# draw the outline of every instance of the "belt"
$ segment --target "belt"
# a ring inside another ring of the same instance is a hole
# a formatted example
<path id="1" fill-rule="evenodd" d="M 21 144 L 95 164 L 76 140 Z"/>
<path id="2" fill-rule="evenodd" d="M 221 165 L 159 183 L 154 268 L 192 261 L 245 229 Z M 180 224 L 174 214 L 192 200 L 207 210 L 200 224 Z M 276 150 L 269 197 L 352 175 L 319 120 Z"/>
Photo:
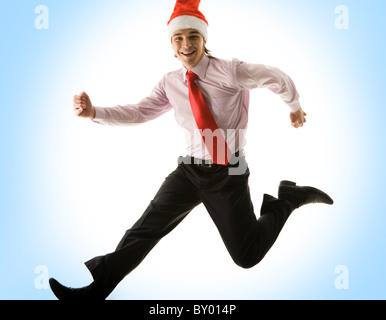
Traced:
<path id="1" fill-rule="evenodd" d="M 192 164 L 201 167 L 211 168 L 214 167 L 220 167 L 225 165 L 220 165 L 215 163 L 210 159 L 206 160 L 193 157 L 190 157 L 191 163 Z M 233 154 L 229 162 L 226 166 L 238 166 L 238 158 L 245 157 L 245 151 L 242 149 Z"/>

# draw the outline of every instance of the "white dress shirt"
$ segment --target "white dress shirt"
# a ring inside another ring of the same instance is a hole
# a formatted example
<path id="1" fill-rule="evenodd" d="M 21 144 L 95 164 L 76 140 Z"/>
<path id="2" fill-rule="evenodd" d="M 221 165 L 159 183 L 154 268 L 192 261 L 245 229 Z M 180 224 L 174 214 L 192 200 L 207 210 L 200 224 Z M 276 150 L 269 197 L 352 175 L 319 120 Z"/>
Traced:
<path id="1" fill-rule="evenodd" d="M 210 56 L 204 55 L 200 62 L 191 70 L 198 75 L 196 82 L 219 128 L 223 130 L 228 145 L 233 153 L 244 148 L 246 141 L 245 137 L 248 121 L 249 97 L 249 90 L 256 88 L 267 88 L 280 96 L 283 101 L 287 104 L 292 112 L 296 111 L 300 108 L 299 95 L 291 78 L 279 69 L 259 64 L 253 64 L 245 63 L 235 59 L 231 61 L 220 59 Z M 211 159 L 205 147 L 191 110 L 189 99 L 188 83 L 186 77 L 186 68 L 182 69 L 168 73 L 161 80 L 148 97 L 136 104 L 120 105 L 108 108 L 96 107 L 96 116 L 94 121 L 110 125 L 129 125 L 142 123 L 156 118 L 173 109 L 177 123 L 185 130 L 188 155 L 201 159 Z"/>

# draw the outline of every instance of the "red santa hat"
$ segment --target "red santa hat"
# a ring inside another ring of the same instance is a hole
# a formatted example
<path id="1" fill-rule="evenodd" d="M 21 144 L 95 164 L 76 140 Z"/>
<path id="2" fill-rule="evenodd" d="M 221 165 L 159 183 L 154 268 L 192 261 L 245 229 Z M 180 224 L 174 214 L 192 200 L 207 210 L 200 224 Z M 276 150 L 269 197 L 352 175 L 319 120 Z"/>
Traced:
<path id="1" fill-rule="evenodd" d="M 194 29 L 198 31 L 203 37 L 206 42 L 208 38 L 208 23 L 204 16 L 198 9 L 200 4 L 200 0 L 177 0 L 174 10 L 173 14 L 172 14 L 168 23 L 168 32 L 170 39 L 174 32 L 181 29 Z"/>

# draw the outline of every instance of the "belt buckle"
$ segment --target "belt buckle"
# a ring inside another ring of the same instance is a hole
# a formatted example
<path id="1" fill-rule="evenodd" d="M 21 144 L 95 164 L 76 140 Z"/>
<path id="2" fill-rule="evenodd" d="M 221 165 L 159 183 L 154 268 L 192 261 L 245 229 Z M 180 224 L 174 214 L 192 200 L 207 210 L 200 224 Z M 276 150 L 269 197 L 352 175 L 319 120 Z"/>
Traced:
<path id="1" fill-rule="evenodd" d="M 213 164 L 212 160 L 204 160 L 203 165 L 205 167 L 210 168 L 214 165 Z"/>
<path id="2" fill-rule="evenodd" d="M 198 166 L 208 168 L 212 168 L 214 165 L 213 161 L 210 159 L 204 160 L 206 159 L 201 159 L 192 157 L 192 163 Z"/>

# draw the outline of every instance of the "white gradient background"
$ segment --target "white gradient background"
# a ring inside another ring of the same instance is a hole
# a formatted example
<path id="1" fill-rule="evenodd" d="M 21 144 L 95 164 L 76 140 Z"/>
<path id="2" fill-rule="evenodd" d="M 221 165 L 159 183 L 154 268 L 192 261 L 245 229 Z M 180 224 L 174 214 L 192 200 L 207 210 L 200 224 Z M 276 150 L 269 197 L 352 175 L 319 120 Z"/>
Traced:
<path id="1" fill-rule="evenodd" d="M 296 83 L 304 110 L 308 113 L 307 126 L 296 131 L 289 124 L 287 107 L 272 93 L 262 90 L 252 90 L 247 152 L 251 172 L 250 187 L 258 215 L 263 193 L 276 194 L 279 180 L 292 178 L 300 184 L 311 184 L 327 191 L 336 200 L 333 207 L 318 205 L 304 207 L 292 215 L 274 246 L 261 263 L 252 269 L 243 270 L 232 262 L 212 222 L 202 206 L 193 211 L 175 230 L 161 241 L 138 268 L 122 281 L 108 299 L 386 299 L 385 255 L 385 124 L 385 42 L 384 1 L 334 0 L 323 1 L 249 0 L 204 0 L 200 6 L 210 23 L 209 47 L 215 56 L 277 66 L 289 74 Z M 104 106 L 137 102 L 148 94 L 164 73 L 179 68 L 167 38 L 166 23 L 174 6 L 174 0 L 124 1 L 120 0 L 42 1 L 2 0 L 0 22 L 1 164 L 0 205 L 0 299 L 56 299 L 50 290 L 35 288 L 35 266 L 45 265 L 50 275 L 67 285 L 78 287 L 90 283 L 91 277 L 83 262 L 95 256 L 113 251 L 126 230 L 138 219 L 164 179 L 176 166 L 177 157 L 185 152 L 183 133 L 174 120 L 172 112 L 144 125 L 133 127 L 105 127 L 72 116 L 72 96 L 85 90 L 95 105 Z M 38 30 L 34 28 L 35 7 L 42 4 L 49 8 L 49 30 Z M 337 5 L 346 5 L 349 10 L 349 30 L 337 30 L 334 25 Z M 349 290 L 335 289 L 335 267 L 343 264 L 349 269 Z"/>

